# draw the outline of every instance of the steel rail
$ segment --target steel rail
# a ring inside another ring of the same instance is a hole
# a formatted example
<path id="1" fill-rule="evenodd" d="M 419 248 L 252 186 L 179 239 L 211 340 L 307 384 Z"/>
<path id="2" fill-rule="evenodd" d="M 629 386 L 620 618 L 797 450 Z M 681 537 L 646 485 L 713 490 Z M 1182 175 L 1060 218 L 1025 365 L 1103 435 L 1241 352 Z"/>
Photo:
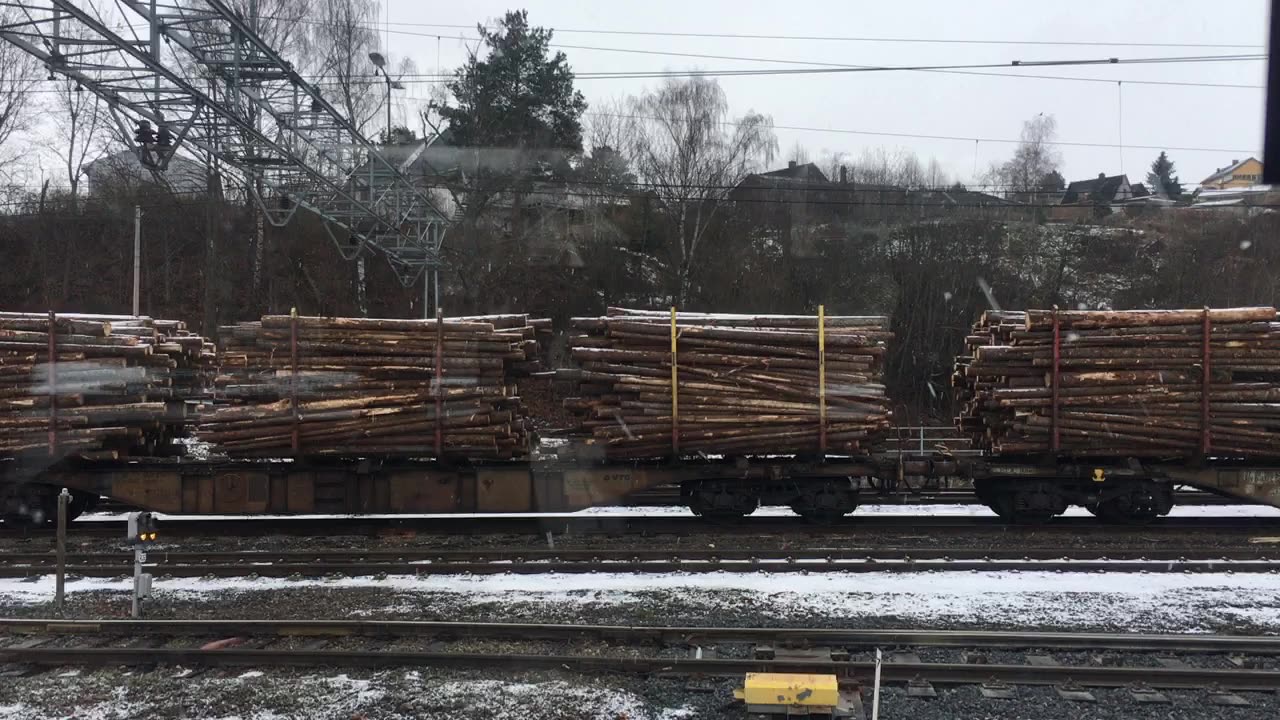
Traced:
<path id="1" fill-rule="evenodd" d="M 896 555 L 882 551 L 745 551 L 722 553 L 711 551 L 577 551 L 397 553 L 371 560 L 372 553 L 345 553 L 326 558 L 326 553 L 150 553 L 148 567 L 153 573 L 176 577 L 316 577 L 320 576 L 593 573 L 678 573 L 743 572 L 761 573 L 974 572 L 1021 571 L 1066 572 L 1280 573 L 1280 562 L 1263 551 L 1235 550 L 1236 558 L 1224 558 L 1222 553 L 1203 553 L 1206 557 L 1177 557 L 1173 552 L 1163 559 L 1144 558 L 1138 553 L 1127 553 L 1133 557 L 1116 557 L 1116 553 L 1085 551 L 1079 559 L 1070 551 L 1035 553 L 1044 559 L 1031 559 L 1030 553 L 981 550 L 938 555 L 926 550 L 918 556 L 910 548 Z M 118 577 L 132 568 L 124 556 L 98 553 L 69 556 L 65 571 L 81 577 Z M 56 573 L 57 564 L 49 554 L 13 553 L 0 558 L 0 577 L 34 577 Z"/>
<path id="2" fill-rule="evenodd" d="M 854 514 L 829 524 L 814 524 L 799 517 L 777 516 L 751 517 L 727 524 L 698 517 L 581 515 L 454 517 L 365 517 L 341 515 L 327 518 L 241 517 L 234 519 L 194 518 L 161 518 L 163 536 L 170 537 L 290 535 L 294 536 L 375 535 L 402 533 L 439 536 L 456 535 L 604 535 L 609 536 L 786 534 L 843 537 L 898 531 L 918 531 L 936 535 L 953 535 L 978 532 L 1010 536 L 1077 535 L 1100 536 L 1137 532 L 1159 536 L 1246 531 L 1280 531 L 1280 517 L 1229 517 L 1165 518 L 1144 526 L 1109 524 L 1092 517 L 1056 518 L 1044 525 L 1011 525 L 996 517 L 917 515 L 861 515 Z M 70 535 L 98 537 L 123 537 L 125 520 L 81 520 L 70 524 Z M 0 523 L 0 537 L 28 537 L 53 536 L 53 528 L 10 526 Z"/>
<path id="3" fill-rule="evenodd" d="M 437 575 L 558 574 L 590 574 L 613 573 L 642 574 L 739 572 L 762 573 L 904 573 L 931 572 L 1014 572 L 1141 573 L 1220 573 L 1255 574 L 1280 572 L 1280 562 L 1178 562 L 1174 561 L 1121 563 L 1101 561 L 962 561 L 946 563 L 885 563 L 863 562 L 826 563 L 703 563 L 669 562 L 616 563 L 558 562 L 511 564 L 486 563 L 410 564 L 327 563 L 252 565 L 145 565 L 151 573 L 178 578 L 209 577 L 246 577 L 283 578 L 294 577 L 398 575 L 432 576 Z M 118 577 L 128 574 L 130 565 L 121 564 L 108 566 L 66 566 L 67 573 L 83 577 Z M 0 567 L 0 577 L 23 578 L 50 575 L 56 571 L 53 565 Z"/>
<path id="4" fill-rule="evenodd" d="M 353 550 L 347 549 L 314 549 L 279 551 L 191 551 L 155 549 L 149 552 L 150 561 L 163 564 L 274 563 L 332 562 L 341 563 L 363 562 L 372 563 L 412 562 L 450 563 L 465 562 L 652 562 L 656 561 L 687 562 L 753 561 L 818 562 L 848 560 L 864 561 L 1061 560 L 1149 561 L 1201 561 L 1280 560 L 1280 548 L 1266 547 L 1208 549 L 1126 548 L 1097 549 L 1052 547 L 1042 548 L 951 548 L 878 546 L 861 548 L 656 549 L 532 548 L 507 548 L 472 550 L 414 548 Z M 65 554 L 68 562 L 82 565 L 126 560 L 126 551 L 113 552 L 72 552 Z M 0 554 L 2 564 L 46 563 L 54 561 L 56 553 L 13 551 Z"/>
<path id="5" fill-rule="evenodd" d="M 853 648 L 870 648 L 887 646 L 992 649 L 1089 650 L 1098 651 L 1280 655 L 1280 636 L 1263 635 L 1175 634 L 1015 631 L 860 629 L 777 627 L 714 627 L 433 621 L 413 620 L 166 620 L 76 620 L 25 618 L 0 618 L 0 632 L 25 635 L 211 636 L 335 637 L 528 639 L 545 640 L 601 639 L 640 642 L 746 642 Z"/>
<path id="6" fill-rule="evenodd" d="M 189 666 L 238 667 L 343 667 L 376 668 L 414 666 L 463 667 L 521 671 L 551 669 L 587 672 L 738 676 L 750 672 L 789 672 L 836 673 L 846 677 L 865 676 L 874 670 L 875 662 L 826 660 L 633 657 L 426 652 L 381 650 L 282 650 L 233 648 L 214 650 L 175 648 L 36 647 L 32 648 L 0 648 L 0 663 L 16 663 L 45 666 L 149 666 L 161 663 Z M 1059 666 L 889 662 L 882 665 L 881 676 L 884 682 L 908 682 L 919 678 L 935 684 L 978 684 L 994 680 L 1025 685 L 1057 685 L 1069 682 L 1088 687 L 1123 687 L 1138 684 L 1161 689 L 1196 689 L 1208 687 L 1252 691 L 1273 691 L 1280 688 L 1280 670 L 1077 666 Z"/>

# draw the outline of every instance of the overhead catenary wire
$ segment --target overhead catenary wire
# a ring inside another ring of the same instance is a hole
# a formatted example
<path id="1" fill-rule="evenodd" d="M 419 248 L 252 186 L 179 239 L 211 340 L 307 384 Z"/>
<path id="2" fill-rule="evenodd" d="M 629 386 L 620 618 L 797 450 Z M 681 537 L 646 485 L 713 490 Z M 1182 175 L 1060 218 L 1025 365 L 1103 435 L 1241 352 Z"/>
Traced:
<path id="1" fill-rule="evenodd" d="M 1020 139 L 1011 139 L 931 134 L 920 134 L 885 131 L 877 131 L 774 124 L 770 126 L 776 130 L 784 130 L 892 137 L 912 139 L 927 139 L 951 141 L 1000 143 L 1005 144 L 1019 144 L 1024 142 Z M 1251 153 L 1257 150 L 1201 147 L 1155 145 L 1141 145 L 1127 144 L 1125 148 L 1138 149 L 1173 150 L 1184 152 L 1241 153 Z M 1050 145 L 1107 148 L 1119 147 L 1117 143 L 1052 140 L 1043 142 Z M 587 115 L 628 119 L 655 120 L 651 117 L 616 113 L 592 112 L 588 111 Z M 732 121 L 722 121 L 722 125 L 731 126 L 736 124 Z"/>
<path id="2" fill-rule="evenodd" d="M 552 30 L 557 33 L 694 38 L 709 38 L 763 40 L 829 41 L 904 44 L 996 45 L 1109 47 L 1227 48 L 1246 49 L 1264 49 L 1265 45 L 1230 43 L 1194 43 L 1127 41 L 1032 40 L 1002 39 L 962 39 L 940 38 L 814 35 L 796 35 L 733 33 L 698 31 L 681 32 L 669 31 L 625 30 L 598 28 L 564 28 L 556 27 Z M 476 25 L 438 23 L 400 22 L 393 23 L 398 27 L 432 27 L 454 29 L 475 29 Z M 486 27 L 498 27 L 493 22 Z"/>
<path id="3" fill-rule="evenodd" d="M 625 53 L 701 59 L 716 59 L 749 62 L 767 62 L 779 64 L 799 64 L 817 67 L 824 66 L 841 68 L 870 67 L 876 66 L 858 66 L 799 60 L 667 51 L 662 50 L 575 45 L 553 42 L 548 45 L 555 48 L 603 52 Z M 640 79 L 666 76 L 660 71 L 620 73 L 575 73 L 575 77 L 585 80 L 608 79 Z M 1266 89 L 1259 85 L 1197 83 L 1189 81 L 1144 81 L 1135 79 L 1128 81 L 1135 84 L 1165 85 L 1193 87 L 1204 86 L 1246 89 Z M 1265 49 L 1256 45 L 1223 45 L 1122 43 L 1112 45 L 1098 44 L 1107 47 L 1187 47 Z M 938 68 L 934 69 L 921 68 L 913 71 L 976 75 L 998 77 L 1031 78 L 1035 76 L 1023 74 L 999 73 L 986 73 Z M 1034 79 L 1086 82 L 1112 82 L 1102 78 L 1078 78 L 1041 75 Z M 398 30 L 389 32 L 399 35 L 441 39 L 442 35 Z M 315 25 L 327 25 L 323 21 L 282 18 L 293 22 Z M 1012 42 L 1008 45 L 1058 45 L 1052 42 L 1032 43 L 1018 43 Z M 459 37 L 455 39 L 466 41 L 481 41 L 479 37 Z M 716 77 L 727 74 L 731 71 L 715 71 Z M 1068 45 L 1091 45 L 1088 43 L 1064 43 Z M 1036 63 L 1026 63 L 1025 66 L 1032 66 Z M 1002 64 L 993 67 L 1008 67 Z M 474 26 L 456 26 L 469 28 Z"/>

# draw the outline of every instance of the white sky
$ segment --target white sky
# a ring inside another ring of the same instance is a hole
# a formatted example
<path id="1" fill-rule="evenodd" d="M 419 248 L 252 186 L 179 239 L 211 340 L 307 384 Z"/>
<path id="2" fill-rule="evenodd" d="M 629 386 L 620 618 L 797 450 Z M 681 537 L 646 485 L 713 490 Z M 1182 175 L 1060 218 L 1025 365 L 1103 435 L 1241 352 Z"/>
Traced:
<path id="1" fill-rule="evenodd" d="M 942 65 L 1047 60 L 1250 54 L 1265 52 L 1267 7 L 1265 0 L 1220 2 L 1080 0 L 1058 3 L 997 0 L 885 2 L 724 0 L 656 0 L 604 3 L 585 0 L 531 0 L 518 4 L 485 0 L 451 3 L 388 0 L 381 17 L 391 23 L 386 38 L 392 55 L 412 57 L 421 73 L 432 73 L 438 64 L 451 70 L 465 59 L 464 38 L 475 38 L 475 29 L 425 26 L 421 24 L 471 25 L 500 17 L 509 8 L 526 7 L 531 24 L 557 28 L 554 44 L 856 65 Z M 783 157 L 799 142 L 816 161 L 825 151 L 858 154 L 867 147 L 912 149 L 925 161 L 935 156 L 950 174 L 966 180 L 1012 152 L 1012 143 L 973 142 L 972 138 L 1017 139 L 1023 120 L 1042 112 L 1057 117 L 1060 141 L 1117 144 L 1123 139 L 1126 148 L 1060 146 L 1068 181 L 1124 171 L 1135 182 L 1143 179 L 1158 150 L 1133 145 L 1167 147 L 1183 181 L 1194 183 L 1234 159 L 1261 155 L 1265 90 L 1253 89 L 1115 84 L 1118 79 L 1265 85 L 1264 61 L 1048 68 L 1025 71 L 1034 74 L 1104 79 L 1111 82 L 1083 82 L 911 72 L 720 78 L 735 115 L 752 109 L 772 116 L 776 125 L 963 137 L 958 141 L 780 129 L 776 132 Z M 820 40 L 663 37 L 573 32 L 569 30 L 613 30 L 815 36 L 1131 43 L 1224 43 L 1256 47 L 1107 47 L 945 44 Z M 563 47 L 576 72 L 750 69 L 782 67 L 774 63 L 614 52 Z M 577 83 L 589 102 L 636 93 L 660 80 L 581 80 Z M 427 95 L 427 84 L 418 83 L 398 103 L 402 111 Z M 1174 147 L 1221 149 L 1217 152 L 1178 150 Z"/>

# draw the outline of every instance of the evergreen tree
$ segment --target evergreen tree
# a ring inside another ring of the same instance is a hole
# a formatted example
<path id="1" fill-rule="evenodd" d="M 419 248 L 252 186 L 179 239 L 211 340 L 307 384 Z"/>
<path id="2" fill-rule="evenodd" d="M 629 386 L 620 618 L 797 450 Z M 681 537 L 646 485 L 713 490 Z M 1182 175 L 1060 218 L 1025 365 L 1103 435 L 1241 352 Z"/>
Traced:
<path id="1" fill-rule="evenodd" d="M 1147 176 L 1147 183 L 1153 194 L 1163 194 L 1171 200 L 1179 199 L 1183 191 L 1178 177 L 1174 175 L 1175 166 L 1163 150 L 1151 165 L 1151 169 Z"/>
<path id="2" fill-rule="evenodd" d="M 599 187 L 602 192 L 612 192 L 625 193 L 633 191 L 637 176 L 630 170 L 625 157 L 608 145 L 600 145 L 593 148 L 591 154 L 584 157 L 574 173 L 576 179 L 580 182 Z"/>
<path id="3" fill-rule="evenodd" d="M 1054 193 L 1063 191 L 1066 186 L 1065 178 L 1055 169 L 1043 175 L 1040 180 L 1037 189 L 1040 193 Z"/>
<path id="4" fill-rule="evenodd" d="M 478 31 L 488 51 L 486 57 L 472 56 L 456 73 L 448 88 L 456 104 L 442 107 L 440 113 L 448 121 L 455 145 L 476 148 L 504 148 L 517 151 L 519 169 L 567 170 L 567 163 L 555 161 L 556 156 L 576 155 L 582 151 L 581 117 L 586 108 L 585 98 L 574 87 L 574 76 L 563 52 L 550 54 L 551 29 L 529 26 L 525 10 L 508 12 L 494 31 L 478 25 Z"/>

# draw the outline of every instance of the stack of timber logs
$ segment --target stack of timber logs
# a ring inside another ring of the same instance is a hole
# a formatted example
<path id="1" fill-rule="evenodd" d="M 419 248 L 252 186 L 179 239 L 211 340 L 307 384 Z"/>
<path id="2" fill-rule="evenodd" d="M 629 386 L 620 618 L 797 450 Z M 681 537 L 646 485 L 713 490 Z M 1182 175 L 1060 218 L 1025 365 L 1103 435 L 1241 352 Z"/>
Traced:
<path id="1" fill-rule="evenodd" d="M 825 362 L 820 361 L 819 317 L 678 313 L 673 352 L 671 313 L 611 308 L 606 316 L 572 319 L 571 355 L 580 367 L 557 371 L 557 382 L 576 384 L 576 391 L 563 404 L 577 419 L 576 442 L 566 444 L 565 451 L 609 460 L 700 455 L 857 454 L 889 426 L 890 413 L 881 378 L 886 343 L 891 336 L 884 317 L 831 316 L 823 318 L 821 339 L 825 346 Z"/>
<path id="2" fill-rule="evenodd" d="M 515 378 L 540 369 L 537 336 L 549 328 L 549 322 L 515 314 L 429 320 L 273 316 L 220 328 L 224 343 L 217 380 L 220 400 L 206 409 L 196 435 L 232 456 L 333 455 L 400 455 L 497 459 L 525 457 L 529 444 L 525 414 L 514 384 Z"/>
<path id="3" fill-rule="evenodd" d="M 1111 311 L 987 311 L 976 324 L 966 342 L 967 354 L 959 357 L 953 379 L 959 411 L 957 427 L 971 434 L 976 447 L 1000 454 L 1061 454 L 1069 456 L 1184 458 L 1204 456 L 1271 457 L 1280 455 L 1280 325 L 1271 306 L 1222 309 Z"/>
<path id="4" fill-rule="evenodd" d="M 171 454 L 171 440 L 185 434 L 189 401 L 196 401 L 209 387 L 216 353 L 213 345 L 201 336 L 188 332 L 182 322 L 130 316 L 0 312 L 0 457 L 35 456 L 113 459 L 128 455 Z"/>

